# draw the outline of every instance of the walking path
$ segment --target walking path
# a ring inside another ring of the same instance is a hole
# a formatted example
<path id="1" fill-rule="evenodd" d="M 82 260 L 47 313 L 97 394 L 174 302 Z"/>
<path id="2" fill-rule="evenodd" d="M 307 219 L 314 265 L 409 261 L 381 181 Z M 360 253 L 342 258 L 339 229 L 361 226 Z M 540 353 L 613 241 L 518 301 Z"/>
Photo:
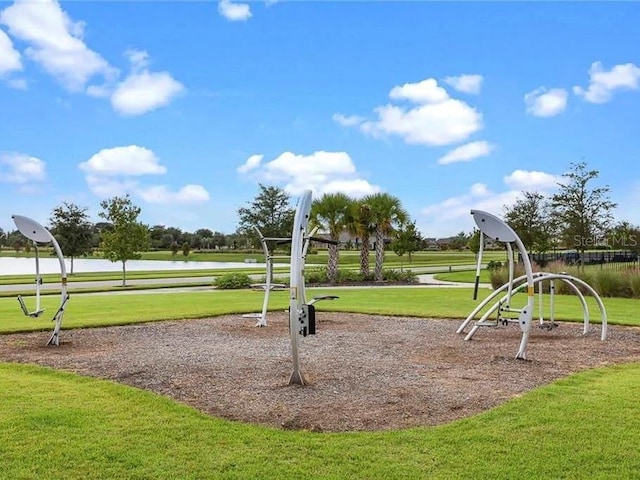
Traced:
<path id="1" fill-rule="evenodd" d="M 132 279 L 127 281 L 128 286 L 135 286 L 154 285 L 159 287 L 139 290 L 131 290 L 85 293 L 71 291 L 75 295 L 149 294 L 181 292 L 209 291 L 214 289 L 212 285 L 212 277 L 181 277 L 179 278 L 145 279 Z M 414 288 L 418 286 L 437 288 L 473 288 L 473 283 L 443 281 L 435 279 L 435 274 L 419 274 L 418 279 L 418 285 L 410 285 L 392 286 L 396 288 Z M 104 281 L 69 282 L 72 289 L 96 289 L 121 286 L 121 280 Z M 29 291 L 34 288 L 34 284 L 16 284 L 14 285 L 0 285 L 0 292 L 20 292 Z M 59 282 L 41 284 L 41 292 L 60 290 Z M 317 288 L 385 288 L 385 286 L 372 285 L 370 286 L 359 286 L 349 287 L 345 286 L 327 287 L 313 287 Z M 491 288 L 490 284 L 481 283 L 479 288 Z M 254 275 L 254 279 L 261 279 L 264 275 Z M 190 286 L 184 284 L 195 284 Z M 170 285 L 180 285 L 173 287 Z"/>

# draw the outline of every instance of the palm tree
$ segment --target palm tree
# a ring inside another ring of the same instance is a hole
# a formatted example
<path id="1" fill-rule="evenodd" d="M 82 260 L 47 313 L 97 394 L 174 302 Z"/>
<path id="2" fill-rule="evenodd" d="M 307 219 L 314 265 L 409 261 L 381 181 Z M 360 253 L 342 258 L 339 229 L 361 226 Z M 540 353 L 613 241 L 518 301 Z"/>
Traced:
<path id="1" fill-rule="evenodd" d="M 313 201 L 310 216 L 310 221 L 313 226 L 318 226 L 323 230 L 328 232 L 330 240 L 338 243 L 341 232 L 345 229 L 348 219 L 348 215 L 351 203 L 351 199 L 343 193 L 334 193 L 332 194 L 325 194 L 320 198 Z M 329 244 L 328 249 L 327 275 L 329 282 L 336 283 L 338 274 L 339 245 L 335 245 Z"/>
<path id="2" fill-rule="evenodd" d="M 371 208 L 364 200 L 353 200 L 351 204 L 349 215 L 347 221 L 346 227 L 350 234 L 361 240 L 360 247 L 360 272 L 362 276 L 366 278 L 369 274 L 369 245 L 370 234 L 373 233 L 371 219 Z"/>
<path id="3" fill-rule="evenodd" d="M 403 208 L 400 200 L 396 197 L 386 193 L 378 193 L 366 197 L 364 200 L 370 206 L 372 223 L 375 227 L 375 281 L 382 281 L 382 269 L 383 265 L 385 244 L 384 240 L 393 232 L 395 226 L 405 223 L 408 219 L 408 213 Z"/>

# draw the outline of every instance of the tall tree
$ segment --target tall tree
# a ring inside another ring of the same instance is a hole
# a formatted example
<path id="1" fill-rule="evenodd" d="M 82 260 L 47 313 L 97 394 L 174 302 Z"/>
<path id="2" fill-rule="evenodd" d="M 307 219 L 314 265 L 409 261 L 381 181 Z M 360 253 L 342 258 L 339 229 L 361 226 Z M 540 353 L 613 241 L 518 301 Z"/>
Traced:
<path id="1" fill-rule="evenodd" d="M 372 223 L 375 227 L 375 268 L 374 273 L 376 281 L 382 281 L 383 275 L 382 276 L 385 246 L 385 241 L 393 232 L 395 227 L 408 221 L 408 214 L 402 207 L 400 200 L 396 197 L 386 193 L 378 193 L 369 196 L 365 199 L 367 204 L 370 206 Z"/>
<path id="2" fill-rule="evenodd" d="M 137 220 L 142 209 L 134 205 L 128 195 L 124 197 L 115 197 L 101 202 L 102 211 L 98 214 L 113 226 L 102 231 L 102 249 L 105 257 L 113 262 L 122 261 L 122 287 L 126 286 L 126 261 L 140 258 L 140 252 L 148 249 L 150 243 L 148 227 Z"/>
<path id="3" fill-rule="evenodd" d="M 451 238 L 451 240 L 449 244 L 449 248 L 453 249 L 462 250 L 466 247 L 471 237 L 464 231 L 460 231 L 458 234 Z"/>
<path id="4" fill-rule="evenodd" d="M 552 196 L 552 206 L 554 214 L 558 221 L 567 246 L 575 248 L 581 255 L 588 248 L 602 240 L 606 234 L 613 220 L 612 210 L 618 205 L 610 200 L 609 194 L 610 190 L 608 186 L 590 188 L 590 182 L 598 178 L 599 172 L 595 170 L 588 170 L 586 162 L 580 162 L 576 164 L 572 163 L 570 171 L 563 174 L 565 180 L 559 184 L 559 191 Z"/>
<path id="5" fill-rule="evenodd" d="M 346 226 L 348 232 L 360 240 L 359 246 L 360 252 L 360 273 L 364 278 L 370 274 L 369 266 L 370 235 L 374 232 L 372 223 L 371 208 L 363 198 L 357 200 L 353 200 L 349 208 Z"/>
<path id="6" fill-rule="evenodd" d="M 265 186 L 259 183 L 259 193 L 248 207 L 242 207 L 238 209 L 239 222 L 238 233 L 252 239 L 255 248 L 259 245 L 257 236 L 252 228 L 257 227 L 265 237 L 278 237 L 287 238 L 291 237 L 293 225 L 293 219 L 295 211 L 290 205 L 290 197 L 286 192 L 278 187 L 270 186 Z"/>
<path id="7" fill-rule="evenodd" d="M 49 220 L 51 232 L 55 237 L 63 253 L 69 257 L 71 261 L 70 266 L 70 274 L 74 274 L 74 258 L 88 254 L 92 251 L 93 231 L 93 226 L 88 217 L 86 207 L 80 207 L 72 203 L 65 202 L 60 206 L 55 207 Z"/>
<path id="8" fill-rule="evenodd" d="M 640 226 L 634 225 L 627 221 L 620 221 L 612 228 L 608 235 L 607 244 L 610 248 L 618 250 L 627 250 L 635 253 L 636 254 L 640 254 Z"/>
<path id="9" fill-rule="evenodd" d="M 476 228 L 474 228 L 471 234 L 467 243 L 467 248 L 475 254 L 478 254 L 480 249 L 480 230 Z"/>
<path id="10" fill-rule="evenodd" d="M 395 237 L 390 246 L 395 253 L 401 258 L 401 270 L 403 269 L 402 258 L 405 253 L 408 255 L 409 262 L 412 263 L 412 255 L 415 251 L 419 250 L 422 243 L 422 237 L 420 233 L 417 229 L 414 221 L 399 226 L 395 233 Z"/>
<path id="11" fill-rule="evenodd" d="M 542 253 L 550 249 L 552 238 L 554 234 L 554 220 L 550 212 L 548 199 L 538 192 L 523 191 L 521 197 L 513 205 L 505 207 L 505 220 L 517 234 L 522 241 L 527 251 L 532 252 L 536 251 Z"/>
<path id="12" fill-rule="evenodd" d="M 339 241 L 340 235 L 347 225 L 351 202 L 351 199 L 343 193 L 335 193 L 331 194 L 325 194 L 321 197 L 313 201 L 311 211 L 310 220 L 312 224 L 328 232 L 330 239 L 335 242 Z M 329 282 L 336 282 L 338 274 L 339 250 L 339 245 L 328 244 L 328 251 L 327 275 Z"/>

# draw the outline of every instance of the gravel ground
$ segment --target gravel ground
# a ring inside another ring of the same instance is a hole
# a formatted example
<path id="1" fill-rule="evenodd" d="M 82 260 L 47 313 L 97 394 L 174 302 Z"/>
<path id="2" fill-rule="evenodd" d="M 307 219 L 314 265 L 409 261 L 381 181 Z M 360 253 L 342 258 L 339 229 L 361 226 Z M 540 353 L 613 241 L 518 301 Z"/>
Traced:
<path id="1" fill-rule="evenodd" d="M 442 424 L 489 409 L 538 386 L 587 368 L 640 360 L 640 328 L 609 327 L 609 338 L 601 343 L 599 326 L 595 325 L 587 336 L 582 336 L 582 325 L 562 323 L 552 331 L 534 329 L 529 344 L 527 361 L 515 360 L 521 333 L 516 325 L 481 329 L 469 343 L 455 332 L 461 321 L 317 312 L 318 334 L 301 339 L 301 362 L 308 384 L 304 387 L 288 385 L 291 365 L 287 318 L 285 312 L 269 313 L 269 327 L 255 329 L 253 320 L 233 315 L 201 320 L 170 321 L 128 326 L 62 331 L 60 347 L 45 347 L 49 332 L 0 336 L 0 361 L 40 364 L 83 374 L 112 380 L 165 395 L 215 416 L 287 429 L 305 429 L 318 431 L 380 430 Z"/>

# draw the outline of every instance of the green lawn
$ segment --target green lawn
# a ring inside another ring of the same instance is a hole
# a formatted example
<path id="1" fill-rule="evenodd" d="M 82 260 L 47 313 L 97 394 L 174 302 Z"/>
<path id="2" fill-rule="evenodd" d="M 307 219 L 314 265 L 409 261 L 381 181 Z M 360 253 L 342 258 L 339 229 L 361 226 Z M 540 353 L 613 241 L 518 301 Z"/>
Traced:
<path id="1" fill-rule="evenodd" d="M 212 418 L 161 396 L 108 382 L 32 366 L 0 364 L 0 445 L 1 479 L 155 479 L 315 479 L 456 479 L 571 478 L 608 479 L 635 478 L 640 470 L 640 417 L 637 413 L 637 387 L 640 382 L 640 365 L 634 364 L 585 372 L 543 387 L 480 415 L 435 428 L 416 428 L 402 431 L 343 433 L 320 433 L 284 431 Z"/>
<path id="2" fill-rule="evenodd" d="M 230 313 L 243 313 L 261 310 L 263 292 L 248 290 L 217 290 L 206 292 L 170 292 L 159 294 L 96 295 L 76 295 L 71 297 L 66 310 L 63 328 L 72 328 L 122 324 L 170 319 L 199 318 Z M 315 294 L 338 294 L 340 299 L 333 302 L 324 302 L 317 305 L 318 310 L 358 312 L 374 314 L 403 315 L 440 318 L 465 318 L 478 303 L 472 299 L 472 290 L 462 288 L 436 288 L 417 287 L 413 288 L 387 288 L 373 290 L 369 288 L 345 289 L 309 289 L 309 298 Z M 40 319 L 30 319 L 23 315 L 15 298 L 0 298 L 0 333 L 7 332 L 47 330 L 51 328 L 51 318 L 60 298 L 55 296 L 43 297 L 43 305 L 47 310 Z M 640 325 L 638 312 L 639 300 L 607 297 L 604 301 L 608 311 L 609 324 Z M 582 310 L 577 297 L 560 295 L 555 297 L 556 319 L 582 321 Z M 282 310 L 288 307 L 288 291 L 272 292 L 270 299 L 270 310 Z M 599 314 L 595 302 L 587 296 L 593 323 L 599 322 Z M 514 304 L 526 304 L 526 295 L 518 294 Z M 479 291 L 479 301 L 491 292 L 487 288 Z M 33 305 L 33 298 L 26 298 L 27 306 Z"/>
<path id="3" fill-rule="evenodd" d="M 308 478 L 409 479 L 616 478 L 634 478 L 640 470 L 640 418 L 637 414 L 637 392 L 640 381 L 640 363 L 584 372 L 531 392 L 480 415 L 438 427 L 379 432 L 323 433 L 285 431 L 213 418 L 158 395 L 109 382 L 33 366 L 0 363 L 0 479 L 45 479 L 119 478 L 136 479 L 297 479 Z M 245 290 L 142 295 L 75 295 L 70 300 L 63 328 L 73 328 L 257 311 L 260 307 L 263 293 Z M 340 300 L 318 304 L 318 309 L 370 313 L 462 318 L 478 303 L 471 299 L 472 289 L 437 289 L 411 288 L 309 290 L 309 295 L 336 293 Z M 22 316 L 15 299 L 0 299 L 0 333 L 52 329 L 49 315 L 37 321 Z M 638 300 L 606 298 L 611 323 L 639 325 Z M 557 296 L 558 318 L 579 320 L 581 313 L 578 299 L 570 296 Z M 288 292 L 273 292 L 271 309 L 286 309 Z M 48 296 L 43 301 L 52 314 L 58 299 Z M 481 298 L 490 292 L 482 289 Z"/>
<path id="4" fill-rule="evenodd" d="M 448 272 L 435 274 L 434 278 L 438 280 L 466 283 L 471 283 L 475 282 L 476 272 L 475 270 L 465 270 L 467 271 Z M 485 269 L 480 271 L 480 282 L 485 283 L 490 283 L 490 276 L 489 272 Z"/>

